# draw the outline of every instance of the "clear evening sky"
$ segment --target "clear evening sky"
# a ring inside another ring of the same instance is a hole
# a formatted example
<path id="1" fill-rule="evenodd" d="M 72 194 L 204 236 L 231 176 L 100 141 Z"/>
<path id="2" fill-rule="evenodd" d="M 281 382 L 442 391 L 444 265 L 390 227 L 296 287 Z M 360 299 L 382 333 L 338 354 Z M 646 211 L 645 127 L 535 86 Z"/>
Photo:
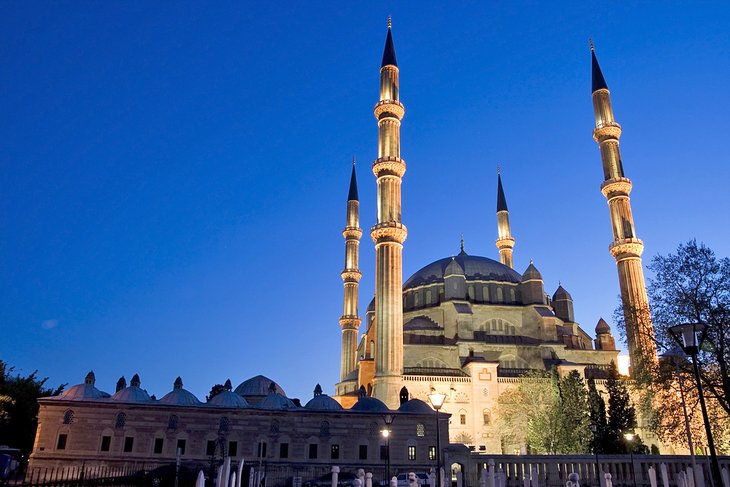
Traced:
<path id="1" fill-rule="evenodd" d="M 403 220 L 410 231 L 404 249 L 404 279 L 431 261 L 457 253 L 462 232 L 468 253 L 496 258 L 496 166 L 501 165 L 515 242 L 515 267 L 521 273 L 533 258 L 551 295 L 560 281 L 574 297 L 576 319 L 591 335 L 600 316 L 612 323 L 618 292 L 615 264 L 607 249 L 611 235 L 598 148 L 592 137 L 589 36 L 593 38 L 623 134 L 621 146 L 625 171 L 634 183 L 632 202 L 638 236 L 646 242 L 645 262 L 695 236 L 723 256 L 730 255 L 728 116 L 730 108 L 730 3 L 668 2 L 497 2 L 4 2 L 0 6 L 0 357 L 26 374 L 36 369 L 53 384 L 78 383 L 93 368 L 100 389 L 113 392 L 117 378 L 140 373 L 143 387 L 159 397 L 170 390 L 176 375 L 202 400 L 214 384 L 264 374 L 280 383 L 290 397 L 308 399 L 318 381 L 331 394 L 339 373 L 345 204 L 352 155 L 357 156 L 362 222 L 360 309 L 362 316 L 374 290 L 374 249 L 368 233 L 375 216 L 375 182 L 370 167 L 376 155 L 377 129 L 372 109 L 378 97 L 378 75 L 388 15 L 393 15 L 393 32 L 401 76 L 401 99 L 407 109 L 402 128 L 402 154 L 408 166 L 403 185 Z"/>

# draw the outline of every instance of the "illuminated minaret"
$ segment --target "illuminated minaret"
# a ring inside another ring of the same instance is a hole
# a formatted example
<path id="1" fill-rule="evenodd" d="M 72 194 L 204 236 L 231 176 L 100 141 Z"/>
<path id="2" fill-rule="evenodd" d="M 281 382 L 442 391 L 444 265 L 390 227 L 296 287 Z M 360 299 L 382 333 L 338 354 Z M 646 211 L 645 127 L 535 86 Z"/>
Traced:
<path id="1" fill-rule="evenodd" d="M 342 234 L 345 239 L 345 267 L 341 274 L 344 285 L 344 299 L 343 314 L 339 320 L 342 331 L 342 343 L 340 381 L 343 382 L 348 374 L 356 369 L 357 360 L 358 331 L 361 320 L 358 314 L 358 287 L 362 274 L 359 268 L 359 241 L 362 235 L 362 230 L 359 225 L 359 202 L 354 157 L 348 196 L 346 224 Z"/>
<path id="2" fill-rule="evenodd" d="M 375 322 L 376 330 L 375 353 L 375 370 L 373 395 L 393 409 L 399 406 L 399 392 L 402 386 L 403 354 L 402 249 L 408 231 L 401 221 L 401 182 L 407 166 L 400 156 L 400 126 L 405 107 L 399 102 L 399 74 L 391 31 L 391 22 L 389 17 L 387 36 L 380 71 L 380 99 L 373 111 L 378 124 L 378 156 L 372 168 L 377 181 L 377 223 L 371 228 L 371 236 L 375 244 L 376 260 Z"/>
<path id="3" fill-rule="evenodd" d="M 497 210 L 498 238 L 496 241 L 496 245 L 499 251 L 501 263 L 513 269 L 513 260 L 512 256 L 515 240 L 511 235 L 508 210 L 502 184 L 500 171 L 498 167 Z"/>
<path id="4" fill-rule="evenodd" d="M 591 40 L 592 72 L 592 95 L 596 125 L 593 136 L 599 145 L 604 175 L 604 181 L 601 186 L 601 190 L 608 202 L 614 240 L 608 247 L 617 264 L 620 288 L 625 320 L 627 341 L 632 367 L 636 367 L 644 358 L 656 360 L 656 348 L 642 266 L 641 256 L 644 248 L 643 243 L 636 235 L 631 209 L 629 195 L 632 188 L 632 182 L 625 177 L 619 148 L 619 139 L 621 135 L 621 127 L 614 119 L 609 91 L 596 57 L 592 41 Z"/>

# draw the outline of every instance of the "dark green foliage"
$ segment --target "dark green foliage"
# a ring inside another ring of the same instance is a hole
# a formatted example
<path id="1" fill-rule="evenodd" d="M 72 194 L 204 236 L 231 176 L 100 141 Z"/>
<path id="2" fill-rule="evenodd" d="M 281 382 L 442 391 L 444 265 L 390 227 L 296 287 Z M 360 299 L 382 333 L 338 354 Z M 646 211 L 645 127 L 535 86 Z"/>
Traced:
<path id="1" fill-rule="evenodd" d="M 588 449 L 591 436 L 590 427 L 590 412 L 587 392 L 583 378 L 576 370 L 572 370 L 569 374 L 559 381 L 561 418 L 563 423 L 562 428 L 563 436 L 561 449 L 563 453 L 585 453 Z"/>
<path id="2" fill-rule="evenodd" d="M 606 387 L 608 395 L 608 412 L 606 434 L 602 439 L 604 452 L 608 454 L 617 453 L 627 453 L 631 450 L 635 453 L 643 452 L 646 447 L 636 434 L 631 442 L 624 437 L 629 433 L 634 433 L 637 426 L 636 411 L 630 400 L 628 389 L 624 380 L 620 376 L 616 366 L 613 362 L 607 380 Z"/>
<path id="3" fill-rule="evenodd" d="M 65 385 L 60 386 L 56 390 L 44 387 L 48 378 L 38 379 L 36 370 L 25 378 L 19 374 L 12 375 L 14 368 L 8 366 L 0 360 L 0 444 L 8 445 L 12 447 L 19 448 L 24 455 L 28 455 L 32 449 L 35 437 L 38 407 L 37 398 L 59 394 Z"/>
<path id="4" fill-rule="evenodd" d="M 595 432 L 592 432 L 592 438 L 590 444 L 590 450 L 596 454 L 605 454 L 605 444 L 608 433 L 608 427 L 605 402 L 597 390 L 594 379 L 588 379 L 588 397 L 590 424 L 595 428 Z"/>

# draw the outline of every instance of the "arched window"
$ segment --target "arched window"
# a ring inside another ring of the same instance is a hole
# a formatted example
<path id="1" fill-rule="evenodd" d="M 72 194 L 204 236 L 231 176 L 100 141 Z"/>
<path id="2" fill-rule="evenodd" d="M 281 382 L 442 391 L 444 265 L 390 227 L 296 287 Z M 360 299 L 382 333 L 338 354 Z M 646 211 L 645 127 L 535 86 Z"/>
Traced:
<path id="1" fill-rule="evenodd" d="M 115 427 L 118 428 L 124 428 L 126 423 L 126 414 L 123 412 L 121 412 L 117 414 L 115 422 Z"/>
<path id="2" fill-rule="evenodd" d="M 491 424 L 491 413 L 489 409 L 484 409 L 483 412 L 483 423 L 484 425 L 488 425 Z"/>
<path id="3" fill-rule="evenodd" d="M 227 433 L 229 430 L 230 423 L 229 419 L 225 416 L 224 416 L 220 419 L 219 426 L 219 433 Z"/>
<path id="4" fill-rule="evenodd" d="M 330 434 L 330 425 L 328 421 L 322 421 L 320 424 L 320 436 L 329 436 Z"/>
<path id="5" fill-rule="evenodd" d="M 168 420 L 168 427 L 167 425 L 168 430 L 172 430 L 173 431 L 177 430 L 178 426 L 178 416 L 176 415 L 170 415 L 169 419 Z"/>
<path id="6" fill-rule="evenodd" d="M 63 420 L 63 424 L 72 424 L 74 420 L 74 411 L 69 409 L 64 413 Z"/>
<path id="7" fill-rule="evenodd" d="M 496 291 L 497 297 L 496 299 L 498 303 L 503 301 L 503 291 L 501 287 L 497 287 Z"/>
<path id="8" fill-rule="evenodd" d="M 432 303 L 432 292 L 431 290 L 427 290 L 426 293 L 426 300 L 425 304 L 427 304 L 427 305 Z"/>
<path id="9" fill-rule="evenodd" d="M 468 296 L 471 301 L 474 301 L 475 299 L 475 290 L 473 285 L 471 286 L 469 286 L 467 292 L 468 292 Z"/>
<path id="10" fill-rule="evenodd" d="M 510 291 L 510 300 L 511 302 L 515 302 L 516 301 L 516 297 L 514 288 L 511 288 Z"/>
<path id="11" fill-rule="evenodd" d="M 270 432 L 274 434 L 278 434 L 280 431 L 279 423 L 278 420 L 272 420 L 270 427 Z"/>
<path id="12" fill-rule="evenodd" d="M 489 302 L 489 290 L 488 286 L 485 285 L 482 289 L 483 299 L 484 302 Z"/>

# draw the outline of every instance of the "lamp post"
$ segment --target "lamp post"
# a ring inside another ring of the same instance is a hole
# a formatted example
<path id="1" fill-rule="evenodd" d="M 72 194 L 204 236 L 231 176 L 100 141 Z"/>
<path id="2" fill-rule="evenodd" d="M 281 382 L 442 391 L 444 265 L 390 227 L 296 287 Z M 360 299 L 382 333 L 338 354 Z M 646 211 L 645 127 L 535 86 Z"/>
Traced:
<path id="1" fill-rule="evenodd" d="M 446 394 L 434 392 L 428 395 L 429 400 L 436 413 L 436 462 L 437 466 L 436 473 L 436 487 L 441 487 L 440 482 L 441 484 L 440 444 L 439 412 L 446 398 Z"/>
<path id="2" fill-rule="evenodd" d="M 671 335 L 680 346 L 684 352 L 692 358 L 693 369 L 697 386 L 700 403 L 708 445 L 710 451 L 712 480 L 715 487 L 719 487 L 723 485 L 719 465 L 717 458 L 711 429 L 705 402 L 703 388 L 697 358 L 700 349 L 706 336 L 707 330 L 707 326 L 701 323 L 689 323 L 672 326 L 669 330 Z"/>
<path id="3" fill-rule="evenodd" d="M 394 415 L 390 414 L 386 414 L 384 417 L 385 427 L 382 431 L 382 434 L 385 441 L 385 487 L 388 487 L 390 483 L 390 477 L 389 473 L 390 467 L 390 436 L 391 432 L 390 427 L 394 419 Z"/>
<path id="4" fill-rule="evenodd" d="M 623 435 L 627 442 L 629 449 L 632 475 L 633 483 L 634 487 L 637 487 L 636 478 L 636 470 L 634 465 L 633 452 L 633 441 L 635 437 L 634 433 L 628 432 Z"/>
<path id="5" fill-rule="evenodd" d="M 598 487 L 601 487 L 601 470 L 600 465 L 598 459 L 597 444 L 598 446 L 598 426 L 594 423 L 590 423 L 589 427 L 593 435 L 593 450 L 595 458 L 596 474 L 597 479 Z"/>

